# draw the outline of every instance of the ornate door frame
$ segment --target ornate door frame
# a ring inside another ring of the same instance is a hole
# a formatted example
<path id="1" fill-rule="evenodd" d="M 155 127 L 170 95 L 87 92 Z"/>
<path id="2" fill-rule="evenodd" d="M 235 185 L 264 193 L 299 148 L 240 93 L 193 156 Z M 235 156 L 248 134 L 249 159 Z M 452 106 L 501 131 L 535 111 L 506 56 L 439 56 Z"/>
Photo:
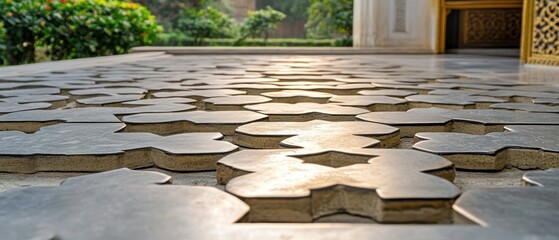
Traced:
<path id="1" fill-rule="evenodd" d="M 525 0 L 524 4 L 523 21 L 523 28 L 521 50 L 521 62 L 529 64 L 539 64 L 544 65 L 559 66 L 559 0 Z"/>
<path id="2" fill-rule="evenodd" d="M 504 8 L 523 8 L 523 0 L 475 0 L 453 1 L 439 0 L 438 3 L 439 7 L 438 20 L 438 36 L 436 44 L 436 53 L 442 54 L 445 53 L 446 47 L 445 43 L 446 37 L 447 14 L 452 10 L 459 9 L 481 9 Z M 523 28 L 524 31 L 524 25 Z"/>

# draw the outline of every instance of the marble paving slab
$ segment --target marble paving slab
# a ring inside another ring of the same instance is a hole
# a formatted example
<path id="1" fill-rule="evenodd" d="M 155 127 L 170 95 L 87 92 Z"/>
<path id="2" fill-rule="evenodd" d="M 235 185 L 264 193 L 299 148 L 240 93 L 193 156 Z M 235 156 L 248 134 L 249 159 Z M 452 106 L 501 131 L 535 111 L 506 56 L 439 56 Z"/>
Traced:
<path id="1" fill-rule="evenodd" d="M 219 168 L 226 168 L 218 171 L 218 179 L 227 180 L 226 191 L 243 199 L 251 208 L 247 219 L 252 222 L 310 222 L 319 217 L 340 212 L 345 212 L 371 218 L 379 222 L 405 223 L 422 222 L 449 222 L 451 215 L 450 209 L 454 198 L 461 193 L 451 182 L 437 176 L 437 174 L 452 179 L 454 175 L 453 164 L 438 156 L 407 150 L 385 150 L 367 149 L 339 152 L 321 152 L 302 150 L 287 150 L 246 150 L 227 156 L 219 161 Z M 319 155 L 325 154 L 361 155 L 362 163 L 350 164 L 338 164 L 347 158 L 333 156 L 328 162 L 323 158 L 318 162 L 312 161 Z M 334 167 L 326 165 L 332 162 Z M 366 156 L 371 157 L 367 162 Z M 423 174 L 428 171 L 432 174 Z M 424 212 L 423 208 L 430 209 Z M 310 163 L 306 162 L 309 157 Z"/>
<path id="2" fill-rule="evenodd" d="M 155 165 L 162 168 L 179 171 L 190 171 L 211 170 L 215 169 L 215 162 L 220 158 L 237 149 L 235 145 L 225 141 L 219 141 L 223 136 L 218 133 L 189 133 L 173 135 L 164 137 L 148 133 L 119 133 L 126 126 L 121 123 L 66 123 L 44 127 L 32 134 L 28 134 L 17 131 L 0 131 L 0 139 L 3 143 L 0 147 L 0 172 L 6 172 L 29 173 L 41 171 L 82 171 L 91 172 L 104 171 L 123 167 L 136 168 L 146 167 Z"/>
<path id="3" fill-rule="evenodd" d="M 188 132 L 219 132 L 225 135 L 232 135 L 239 126 L 253 122 L 267 120 L 268 116 L 258 113 L 250 111 L 193 111 L 189 112 L 163 113 L 156 113 L 136 114 L 123 117 L 122 120 L 127 126 L 127 131 L 138 132 L 149 132 L 159 134 L 168 134 Z"/>
<path id="4" fill-rule="evenodd" d="M 329 99 L 329 102 L 338 105 L 342 106 L 361 107 L 373 112 L 386 111 L 404 111 L 409 109 L 408 101 L 403 99 L 399 98 L 384 96 L 373 96 L 351 95 L 345 95 L 343 96 L 335 96 Z"/>
<path id="5" fill-rule="evenodd" d="M 4 102 L 0 101 L 0 114 L 7 114 L 12 113 L 29 110 L 46 109 L 51 108 L 53 104 L 43 102 L 33 103 L 23 103 L 23 104 L 15 102 Z"/>
<path id="6" fill-rule="evenodd" d="M 203 100 L 205 108 L 208 110 L 220 111 L 237 110 L 243 110 L 245 105 L 249 105 L 256 104 L 271 102 L 273 100 L 264 96 L 252 95 L 239 95 L 235 96 L 220 97 L 210 98 Z"/>
<path id="7" fill-rule="evenodd" d="M 16 112 L 0 116 L 0 130 L 17 130 L 25 132 L 33 132 L 44 126 L 59 123 L 116 123 L 121 122 L 118 116 L 128 115 L 142 113 L 161 113 L 186 111 L 194 109 L 197 107 L 187 104 L 164 104 L 162 105 L 150 105 L 126 107 L 100 107 L 76 108 L 49 110 L 33 110 Z"/>
<path id="8" fill-rule="evenodd" d="M 524 239 L 530 237 L 545 236 L 546 232 L 531 235 L 517 231 L 512 232 L 501 229 L 467 225 L 454 226 L 448 225 L 396 225 L 346 224 L 315 224 L 302 226 L 298 224 L 265 224 L 237 223 L 245 221 L 249 208 L 245 203 L 227 193 L 208 187 L 182 186 L 169 185 L 172 180 L 168 175 L 152 172 L 134 171 L 120 169 L 112 171 L 79 177 L 70 178 L 57 187 L 28 187 L 0 193 L 0 230 L 5 240 L 34 239 L 46 240 L 55 238 L 64 239 L 218 239 L 271 239 L 300 238 L 308 239 L 325 238 L 362 239 L 405 239 L 411 236 L 427 236 L 431 239 L 481 240 L 486 239 Z M 523 222 L 515 222 L 521 226 L 513 225 L 512 230 L 522 229 Z M 535 218 L 534 225 L 546 219 Z M 66 214 L 70 212 L 81 212 L 79 215 Z M 200 221 L 200 219 L 211 219 L 211 221 Z M 95 228 L 90 227 L 95 222 Z"/>
<path id="9" fill-rule="evenodd" d="M 239 95 L 244 94 L 247 92 L 238 90 L 224 89 L 219 89 L 215 90 L 200 90 L 184 91 L 162 92 L 157 92 L 152 95 L 157 98 L 180 97 L 187 97 L 198 100 L 205 98 L 220 97 L 224 97 L 234 95 Z"/>
<path id="10" fill-rule="evenodd" d="M 4 90 L 0 90 L 0 96 L 5 97 L 14 97 L 18 96 L 35 95 L 45 95 L 58 94 L 60 93 L 60 89 L 56 88 L 25 88 L 23 89 Z"/>
<path id="11" fill-rule="evenodd" d="M 418 108 L 403 112 L 375 112 L 359 115 L 356 117 L 361 120 L 389 125 L 400 128 L 402 137 L 412 137 L 419 132 L 459 132 L 482 135 L 491 132 L 498 132 L 503 131 L 505 125 L 559 125 L 559 115 L 547 113 L 523 113 L 498 110 L 481 109 L 465 110 L 454 110 L 438 108 Z"/>
<path id="12" fill-rule="evenodd" d="M 288 104 L 286 103 L 267 103 L 245 106 L 245 109 L 256 111 L 260 113 L 268 115 L 270 121 L 302 121 L 317 120 L 340 121 L 349 121 L 354 120 L 355 116 L 370 111 L 359 108 L 341 106 L 334 104 L 324 104 L 303 102 L 303 103 Z"/>
<path id="13" fill-rule="evenodd" d="M 335 95 L 328 93 L 316 91 L 296 90 L 282 90 L 275 92 L 269 92 L 263 93 L 260 95 L 273 99 L 273 102 L 286 103 L 290 103 L 292 104 L 300 102 L 327 103 L 330 98 L 335 96 Z"/>
<path id="14" fill-rule="evenodd" d="M 232 224 L 244 216 L 248 210 L 248 206 L 238 199 L 215 188 L 206 188 L 169 185 L 171 177 L 160 173 L 135 171 L 120 169 L 113 171 L 68 179 L 58 187 L 31 187 L 0 193 L 0 230 L 3 234 L 3 239 L 128 239 L 173 239 L 187 237 L 193 239 L 205 239 L 207 230 L 219 225 Z M 212 221 L 199 221 L 204 218 Z"/>
<path id="15" fill-rule="evenodd" d="M 510 229 L 515 232 L 521 232 L 532 235 L 536 238 L 547 239 L 553 239 L 559 237 L 559 230 L 557 227 L 559 216 L 559 201 L 555 200 L 559 197 L 559 187 L 558 183 L 559 175 L 559 169 L 551 169 L 541 172 L 525 174 L 523 180 L 537 186 L 516 188 L 478 189 L 469 191 L 463 194 L 457 201 L 453 208 L 457 214 L 455 215 L 456 221 L 467 223 L 475 223 L 485 227 L 496 228 Z"/>
<path id="16" fill-rule="evenodd" d="M 476 96 L 460 95 L 415 95 L 404 98 L 410 102 L 410 108 L 416 108 L 437 107 L 455 109 L 472 109 L 476 108 L 478 109 L 489 108 L 490 105 L 494 103 L 500 103 L 507 102 L 504 100 L 491 97 Z"/>
<path id="17" fill-rule="evenodd" d="M 372 96 L 381 96 L 400 97 L 405 97 L 418 94 L 417 92 L 400 90 L 391 90 L 385 89 L 387 90 L 366 90 L 360 91 L 357 93 L 361 95 Z"/>
<path id="18" fill-rule="evenodd" d="M 306 122 L 257 122 L 244 125 L 237 128 L 233 139 L 234 143 L 241 146 L 252 148 L 278 148 L 282 146 L 287 147 L 299 147 L 311 149 L 316 149 L 329 150 L 374 147 L 393 147 L 399 144 L 400 140 L 399 129 L 385 125 L 365 122 L 332 122 L 320 120 L 314 120 Z"/>
<path id="19" fill-rule="evenodd" d="M 496 109 L 501 109 L 517 111 L 521 111 L 537 113 L 559 113 L 559 106 L 551 106 L 540 104 L 535 104 L 513 103 L 501 103 L 499 104 L 493 104 L 492 103 L 491 108 Z"/>
<path id="20" fill-rule="evenodd" d="M 523 126 L 505 126 L 505 132 L 495 132 L 484 135 L 473 135 L 461 133 L 419 133 L 415 136 L 420 142 L 415 144 L 413 148 L 432 153 L 441 155 L 455 163 L 457 168 L 476 170 L 501 170 L 506 167 L 511 167 L 525 169 L 543 169 L 559 167 L 559 125 L 549 126 L 521 125 Z"/>
<path id="21" fill-rule="evenodd" d="M 0 239 L 347 239 L 556 239 L 556 217 L 557 170 L 538 170 L 557 167 L 557 140 L 559 86 L 555 70 L 519 66 L 517 60 L 508 58 L 453 55 L 268 55 L 175 55 L 162 53 L 139 58 L 126 55 L 0 68 L 0 173 Z M 145 170 L 167 173 L 175 178 L 174 184 L 212 186 L 216 188 L 169 185 L 170 177 Z M 110 170 L 127 167 L 143 171 Z M 79 175 L 58 185 L 65 177 Z M 129 60 L 114 62 L 115 57 Z"/>

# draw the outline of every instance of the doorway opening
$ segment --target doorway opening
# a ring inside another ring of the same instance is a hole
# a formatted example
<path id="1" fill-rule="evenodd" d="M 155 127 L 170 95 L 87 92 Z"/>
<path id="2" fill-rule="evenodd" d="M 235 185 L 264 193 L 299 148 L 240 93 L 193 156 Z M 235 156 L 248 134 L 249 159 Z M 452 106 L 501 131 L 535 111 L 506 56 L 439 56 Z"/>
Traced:
<path id="1" fill-rule="evenodd" d="M 441 0 L 441 6 L 440 36 L 440 40 L 439 53 L 454 53 L 484 55 L 520 57 L 520 53 L 522 33 L 522 0 Z"/>

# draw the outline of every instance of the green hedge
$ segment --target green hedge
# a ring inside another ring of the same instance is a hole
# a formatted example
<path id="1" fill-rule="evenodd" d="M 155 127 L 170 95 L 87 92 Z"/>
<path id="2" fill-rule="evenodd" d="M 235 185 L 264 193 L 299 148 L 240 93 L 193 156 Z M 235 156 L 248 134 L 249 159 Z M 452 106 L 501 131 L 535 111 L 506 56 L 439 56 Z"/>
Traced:
<path id="1" fill-rule="evenodd" d="M 53 60 L 72 58 L 87 57 L 125 53 L 133 46 L 150 45 L 155 38 L 162 30 L 155 22 L 155 17 L 144 7 L 138 4 L 126 1 L 112 0 L 0 0 L 0 20 L 8 33 L 6 37 L 6 45 L 7 57 L 10 64 L 32 63 L 35 59 L 35 47 L 46 48 L 46 55 Z"/>
<path id="2" fill-rule="evenodd" d="M 237 39 L 213 39 L 209 38 L 204 40 L 203 46 L 268 46 L 291 47 L 328 47 L 351 46 L 353 42 L 345 40 L 325 39 L 305 39 L 283 38 L 276 38 L 268 39 L 266 44 L 263 39 L 257 39 L 249 38 L 241 42 L 237 45 L 235 45 Z M 181 33 L 160 33 L 158 36 L 153 45 L 156 46 L 195 46 L 196 44 L 194 40 Z"/>
<path id="3" fill-rule="evenodd" d="M 6 38 L 6 32 L 3 26 L 3 23 L 0 22 L 0 65 L 4 65 L 7 64 L 8 58 L 7 60 L 6 46 L 6 42 L 5 44 Z"/>

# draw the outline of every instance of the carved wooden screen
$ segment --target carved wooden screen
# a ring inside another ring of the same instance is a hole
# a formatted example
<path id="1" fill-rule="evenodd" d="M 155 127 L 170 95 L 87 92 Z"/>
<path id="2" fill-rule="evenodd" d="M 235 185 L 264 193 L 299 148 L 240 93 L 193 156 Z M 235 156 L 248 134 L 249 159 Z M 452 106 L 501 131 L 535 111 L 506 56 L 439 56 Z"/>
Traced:
<path id="1" fill-rule="evenodd" d="M 485 46 L 490 47 L 520 47 L 522 11 L 520 8 L 496 8 L 494 9 L 470 9 L 462 10 L 460 24 L 461 24 L 460 43 L 460 47 L 481 47 Z"/>
<path id="2" fill-rule="evenodd" d="M 522 58 L 524 62 L 531 64 L 538 64 L 559 66 L 559 0 L 526 0 L 524 8 L 524 18 L 522 52 Z"/>
<path id="3" fill-rule="evenodd" d="M 447 16 L 452 10 L 459 11 L 461 16 L 460 20 L 459 45 L 462 47 L 513 47 L 518 46 L 520 38 L 521 26 L 520 22 L 523 2 L 522 0 L 439 0 L 440 9 L 439 16 L 439 38 L 437 44 L 437 53 L 444 53 L 446 49 L 446 36 Z"/>

